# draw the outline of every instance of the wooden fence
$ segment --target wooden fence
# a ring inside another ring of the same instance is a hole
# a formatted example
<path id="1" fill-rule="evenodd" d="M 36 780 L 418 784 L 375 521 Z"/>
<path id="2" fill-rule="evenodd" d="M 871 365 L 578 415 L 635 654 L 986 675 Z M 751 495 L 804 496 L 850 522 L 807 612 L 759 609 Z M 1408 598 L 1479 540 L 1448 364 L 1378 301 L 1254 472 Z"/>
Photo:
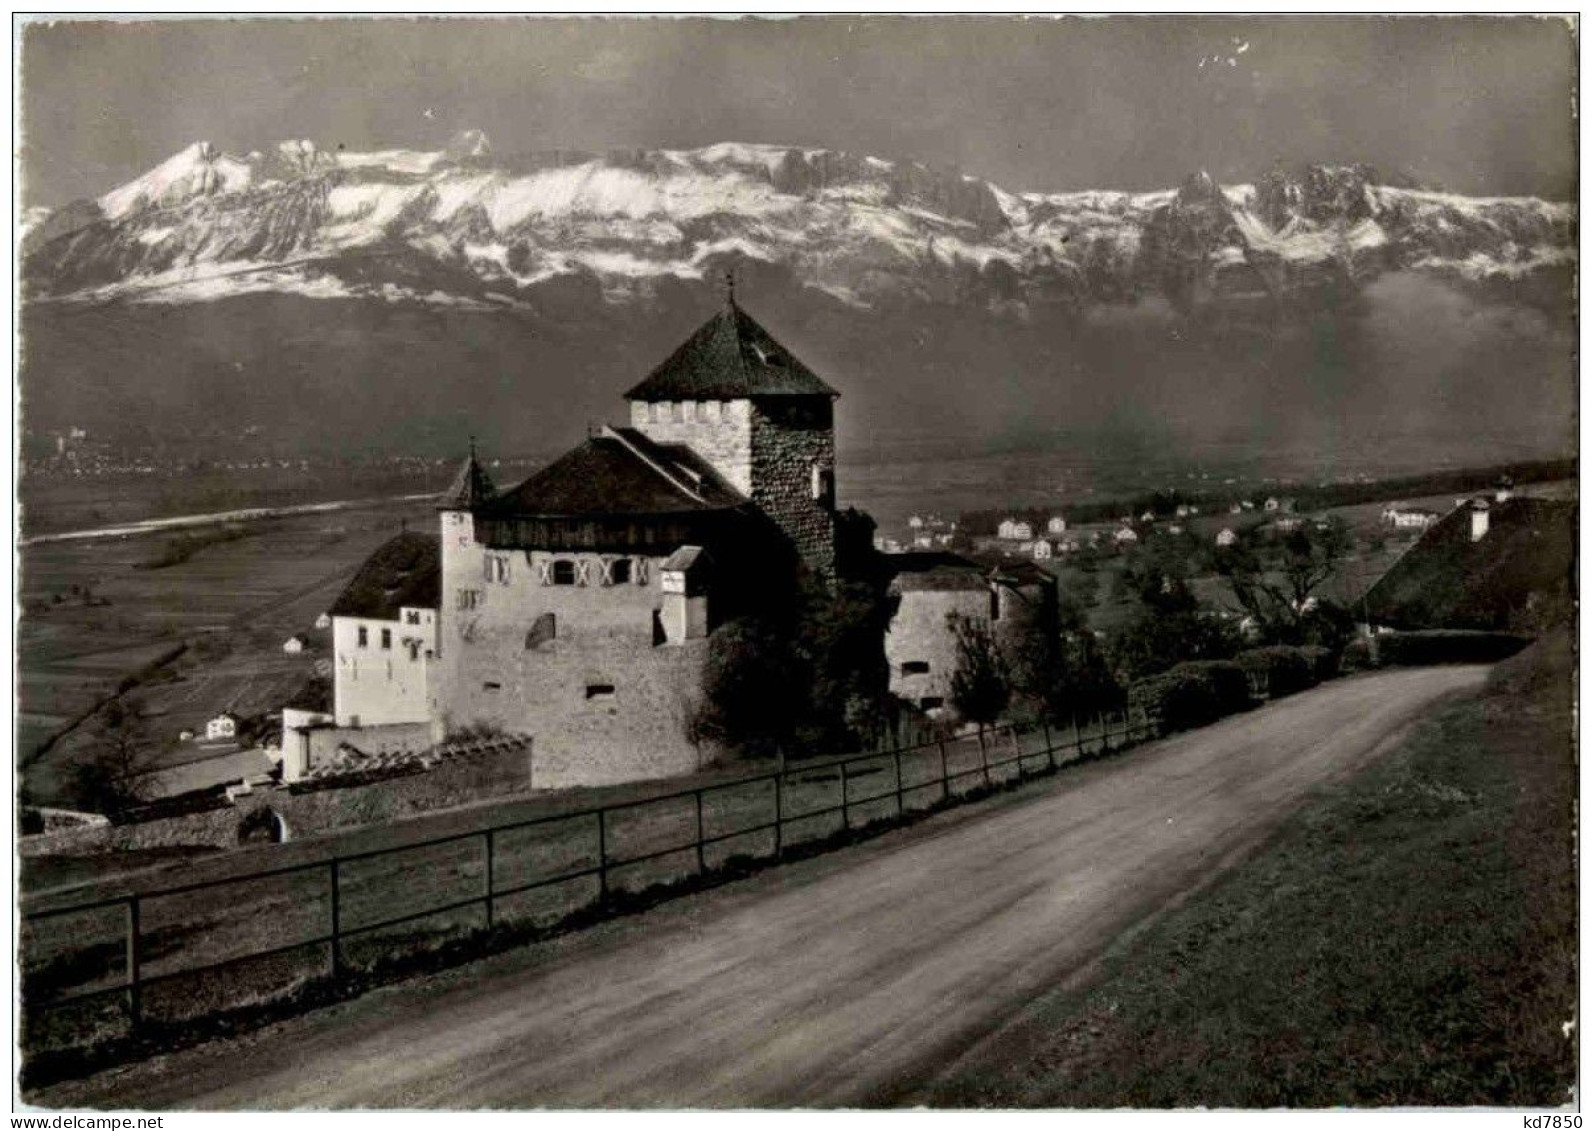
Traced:
<path id="1" fill-rule="evenodd" d="M 649 798 L 513 822 L 397 846 L 23 913 L 22 953 L 24 1014 L 34 1019 L 69 1006 L 111 1005 L 133 1029 L 145 1019 L 148 995 L 169 984 L 215 977 L 249 964 L 266 963 L 265 979 L 227 975 L 228 987 L 255 1000 L 285 991 L 314 973 L 336 976 L 367 965 L 347 957 L 356 940 L 441 919 L 444 929 L 488 929 L 511 922 L 536 924 L 538 910 L 556 919 L 608 903 L 617 894 L 706 874 L 734 858 L 777 860 L 797 845 L 945 805 L 1153 736 L 1150 722 L 1119 715 L 1055 736 L 1047 726 L 1024 731 L 1008 726 L 896 750 L 789 764 L 783 771 L 752 775 Z M 558 889 L 564 896 L 549 909 L 525 905 L 526 896 Z M 318 969 L 268 960 L 319 953 Z M 280 929 L 294 936 L 263 947 L 257 934 Z M 385 943 L 413 947 L 413 934 Z M 190 1001 L 188 1016 L 205 1009 Z"/>

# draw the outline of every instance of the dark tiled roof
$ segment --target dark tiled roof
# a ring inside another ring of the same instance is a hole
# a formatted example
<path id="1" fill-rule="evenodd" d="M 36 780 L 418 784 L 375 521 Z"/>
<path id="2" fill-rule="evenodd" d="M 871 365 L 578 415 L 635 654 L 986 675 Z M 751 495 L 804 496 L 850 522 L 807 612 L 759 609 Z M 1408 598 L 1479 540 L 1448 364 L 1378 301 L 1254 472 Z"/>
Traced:
<path id="1" fill-rule="evenodd" d="M 485 503 L 496 495 L 496 489 L 491 479 L 478 462 L 473 451 L 442 496 L 440 507 L 447 510 L 468 510 Z"/>
<path id="2" fill-rule="evenodd" d="M 839 395 L 781 345 L 752 318 L 732 303 L 708 321 L 644 380 L 626 393 L 627 399 L 647 401 L 720 399 L 783 395 Z"/>
<path id="3" fill-rule="evenodd" d="M 891 585 L 897 592 L 920 591 L 949 591 L 982 590 L 988 588 L 987 570 L 978 564 L 958 555 L 946 552 L 914 552 L 883 555 L 882 560 L 891 577 Z"/>
<path id="4" fill-rule="evenodd" d="M 1363 605 L 1375 623 L 1410 629 L 1459 628 L 1499 630 L 1508 628 L 1514 615 L 1526 610 L 1532 598 L 1570 601 L 1574 593 L 1577 544 L 1577 507 L 1574 502 L 1519 496 L 1489 504 L 1489 529 L 1479 541 L 1471 540 L 1472 503 L 1457 507 L 1425 533 L 1367 592 Z"/>
<path id="5" fill-rule="evenodd" d="M 331 615 L 374 619 L 397 620 L 402 607 L 437 609 L 440 597 L 440 541 L 437 537 L 405 531 L 385 543 L 363 564 L 329 611 Z"/>
<path id="6" fill-rule="evenodd" d="M 632 429 L 607 429 L 492 501 L 477 512 L 486 519 L 663 514 L 735 508 L 746 503 L 746 498 L 723 481 L 708 465 L 683 445 L 657 445 Z"/>

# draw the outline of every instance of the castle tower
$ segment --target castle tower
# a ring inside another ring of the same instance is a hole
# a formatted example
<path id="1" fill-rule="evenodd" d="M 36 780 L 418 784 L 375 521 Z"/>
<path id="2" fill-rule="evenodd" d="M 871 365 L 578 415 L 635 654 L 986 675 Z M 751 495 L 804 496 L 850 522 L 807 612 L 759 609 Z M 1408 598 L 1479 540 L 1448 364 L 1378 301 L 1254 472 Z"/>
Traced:
<path id="1" fill-rule="evenodd" d="M 478 460 L 473 437 L 468 457 L 439 501 L 440 567 L 436 643 L 438 666 L 433 683 L 433 725 L 439 741 L 448 723 L 444 706 L 453 700 L 461 636 L 466 630 L 474 603 L 480 597 L 487 560 L 486 549 L 477 536 L 474 510 L 497 496 L 495 485 Z"/>
<path id="2" fill-rule="evenodd" d="M 789 536 L 807 567 L 826 580 L 835 576 L 835 456 L 833 404 L 839 394 L 814 374 L 737 305 L 730 284 L 723 308 L 628 394 L 632 426 L 657 443 L 686 445 L 766 514 Z"/>

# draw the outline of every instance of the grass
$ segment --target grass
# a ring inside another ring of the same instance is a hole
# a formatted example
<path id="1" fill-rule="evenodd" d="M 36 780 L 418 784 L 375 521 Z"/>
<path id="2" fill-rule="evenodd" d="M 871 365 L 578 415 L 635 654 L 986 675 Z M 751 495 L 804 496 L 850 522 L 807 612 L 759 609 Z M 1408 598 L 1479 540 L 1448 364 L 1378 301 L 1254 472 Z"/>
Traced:
<path id="1" fill-rule="evenodd" d="M 1577 900 L 1574 858 L 1573 658 L 1569 639 L 1548 638 L 1498 667 L 1484 692 L 1425 719 L 1383 760 L 1355 779 L 1322 792 L 1258 857 L 1161 919 L 1109 957 L 1091 987 L 1052 995 L 950 1078 L 911 1100 L 937 1106 L 1106 1107 L 1458 1105 L 1550 1106 L 1572 1103 L 1577 1060 L 1572 1022 L 1577 1014 Z"/>

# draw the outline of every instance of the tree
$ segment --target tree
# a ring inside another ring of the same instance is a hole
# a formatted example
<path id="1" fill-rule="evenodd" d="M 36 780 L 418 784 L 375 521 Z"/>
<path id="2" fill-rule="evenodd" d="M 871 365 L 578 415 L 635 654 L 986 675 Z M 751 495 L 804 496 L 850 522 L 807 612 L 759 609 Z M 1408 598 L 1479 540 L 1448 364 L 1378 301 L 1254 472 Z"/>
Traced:
<path id="1" fill-rule="evenodd" d="M 1286 532 L 1255 531 L 1219 553 L 1216 565 L 1239 605 L 1259 622 L 1264 637 L 1281 643 L 1305 643 L 1308 620 L 1322 602 L 1312 599 L 1321 585 L 1331 578 L 1353 547 L 1347 524 L 1336 516 L 1321 523 L 1305 522 Z"/>
<path id="2" fill-rule="evenodd" d="M 114 818 L 123 816 L 131 808 L 146 799 L 151 784 L 150 775 L 157 768 L 156 753 L 150 737 L 148 717 L 142 702 L 135 698 L 118 698 L 110 701 L 93 720 L 89 747 L 72 765 L 70 775 L 73 792 L 82 806 Z"/>
<path id="3" fill-rule="evenodd" d="M 886 731 L 889 723 L 889 669 L 882 645 L 891 618 L 883 584 L 860 581 L 842 581 L 833 588 L 809 580 L 798 594 L 792 649 L 803 671 L 802 682 L 808 690 L 808 703 L 797 736 L 804 747 L 829 752 L 858 745 L 874 745 Z"/>
<path id="4" fill-rule="evenodd" d="M 952 672 L 950 689 L 952 702 L 962 717 L 983 727 L 997 722 L 1010 700 L 1012 691 L 1008 666 L 987 623 L 979 619 L 967 617 L 953 612 L 948 615 L 948 623 L 955 637 L 957 668 Z"/>
<path id="5" fill-rule="evenodd" d="M 1112 659 L 1123 681 L 1129 682 L 1167 669 L 1186 660 L 1227 659 L 1241 647 L 1236 630 L 1199 600 L 1190 583 L 1190 561 L 1173 542 L 1157 539 L 1135 550 L 1125 563 L 1117 584 L 1138 607 L 1112 641 Z"/>
<path id="6" fill-rule="evenodd" d="M 720 626 L 710 635 L 704 664 L 701 699 L 687 723 L 687 735 L 693 743 L 712 742 L 756 758 L 782 754 L 790 747 L 805 704 L 799 664 L 785 634 L 762 620 L 742 617 Z"/>

